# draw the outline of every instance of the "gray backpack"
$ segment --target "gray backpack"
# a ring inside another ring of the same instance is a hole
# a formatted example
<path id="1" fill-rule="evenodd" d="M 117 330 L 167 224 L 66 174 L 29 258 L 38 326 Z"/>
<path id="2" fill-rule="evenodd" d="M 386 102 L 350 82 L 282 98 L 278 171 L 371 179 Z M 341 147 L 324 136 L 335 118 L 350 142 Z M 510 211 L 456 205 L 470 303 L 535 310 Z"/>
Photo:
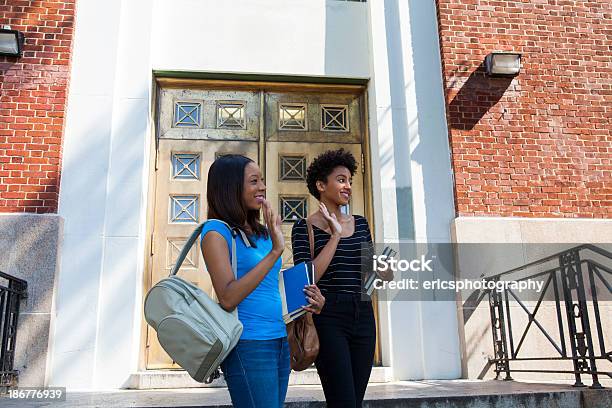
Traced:
<path id="1" fill-rule="evenodd" d="M 146 295 L 144 306 L 144 314 L 147 322 L 156 332 L 160 344 L 169 356 L 184 369 L 195 381 L 210 383 L 215 378 L 219 377 L 218 367 L 237 343 L 243 331 L 243 326 L 238 319 L 237 308 L 231 313 L 226 311 L 198 287 L 176 275 L 193 244 L 198 238 L 205 223 L 196 228 L 184 246 L 168 278 L 164 278 L 153 286 Z M 236 241 L 235 232 L 225 223 L 232 232 L 232 256 L 231 262 L 234 275 L 237 279 Z"/>

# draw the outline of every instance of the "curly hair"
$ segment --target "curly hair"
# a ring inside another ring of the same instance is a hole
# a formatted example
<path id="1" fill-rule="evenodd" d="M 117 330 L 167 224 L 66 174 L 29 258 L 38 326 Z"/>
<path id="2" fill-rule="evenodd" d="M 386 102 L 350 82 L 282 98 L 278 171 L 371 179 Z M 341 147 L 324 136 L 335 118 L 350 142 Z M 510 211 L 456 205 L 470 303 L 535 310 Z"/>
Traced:
<path id="1" fill-rule="evenodd" d="M 337 150 L 330 150 L 323 153 L 316 157 L 307 169 L 307 175 L 306 179 L 309 192 L 318 200 L 320 200 L 320 194 L 316 186 L 316 182 L 319 181 L 327 182 L 327 178 L 337 166 L 343 166 L 347 168 L 353 177 L 357 168 L 357 163 L 352 153 L 341 148 Z"/>

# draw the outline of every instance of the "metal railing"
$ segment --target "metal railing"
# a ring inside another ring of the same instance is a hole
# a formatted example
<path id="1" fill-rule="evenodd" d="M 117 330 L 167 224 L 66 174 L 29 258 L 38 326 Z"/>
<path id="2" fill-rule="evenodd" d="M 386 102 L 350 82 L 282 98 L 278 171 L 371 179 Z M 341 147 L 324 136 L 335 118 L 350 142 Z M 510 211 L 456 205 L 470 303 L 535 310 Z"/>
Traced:
<path id="1" fill-rule="evenodd" d="M 4 273 L 0 271 L 0 387 L 12 387 L 17 385 L 18 373 L 14 368 L 14 361 L 16 337 L 20 304 L 21 300 L 27 297 L 27 282 L 23 280 Z"/>
<path id="2" fill-rule="evenodd" d="M 555 254 L 525 265 L 488 278 L 493 281 L 512 280 L 513 275 L 521 274 L 521 278 L 515 281 L 538 278 L 545 282 L 532 312 L 511 288 L 498 292 L 494 290 L 488 292 L 494 350 L 494 358 L 489 361 L 495 366 L 496 380 L 505 373 L 505 380 L 512 380 L 511 372 L 556 373 L 566 373 L 575 375 L 575 386 L 584 387 L 581 376 L 589 374 L 592 378 L 592 388 L 602 388 L 598 376 L 605 376 L 612 378 L 612 372 L 598 371 L 597 362 L 612 362 L 612 352 L 607 351 L 597 292 L 609 295 L 612 291 L 608 276 L 612 274 L 611 269 L 587 256 L 596 255 L 605 260 L 612 260 L 612 253 L 593 245 L 585 244 Z M 543 357 L 522 357 L 519 353 L 524 350 L 523 345 L 528 332 L 535 326 L 553 346 L 558 355 Z M 545 295 L 551 286 L 556 318 L 555 334 L 545 328 L 537 315 Z M 547 362 L 564 360 L 573 362 L 573 370 L 559 370 L 542 368 L 534 369 L 515 369 L 510 365 L 514 362 Z M 520 305 L 517 311 L 526 313 L 528 320 L 524 327 L 513 326 L 513 318 L 510 307 L 511 298 Z M 528 276 L 524 274 L 530 269 L 553 261 L 558 261 L 558 266 Z M 521 333 L 520 341 L 516 342 L 515 333 Z M 587 301 L 587 293 L 592 296 Z M 596 288 L 596 282 L 601 284 Z M 558 336 L 558 341 L 552 338 Z"/>

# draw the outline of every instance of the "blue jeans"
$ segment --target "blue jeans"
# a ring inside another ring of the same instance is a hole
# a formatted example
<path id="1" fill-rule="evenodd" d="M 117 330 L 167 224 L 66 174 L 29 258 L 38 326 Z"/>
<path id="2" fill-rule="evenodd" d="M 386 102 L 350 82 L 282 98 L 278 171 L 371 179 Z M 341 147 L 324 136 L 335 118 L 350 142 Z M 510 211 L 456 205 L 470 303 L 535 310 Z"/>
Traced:
<path id="1" fill-rule="evenodd" d="M 269 340 L 240 340 L 221 365 L 231 398 L 233 406 L 237 408 L 266 408 L 283 407 L 287 389 L 290 370 L 290 357 L 287 337 Z"/>

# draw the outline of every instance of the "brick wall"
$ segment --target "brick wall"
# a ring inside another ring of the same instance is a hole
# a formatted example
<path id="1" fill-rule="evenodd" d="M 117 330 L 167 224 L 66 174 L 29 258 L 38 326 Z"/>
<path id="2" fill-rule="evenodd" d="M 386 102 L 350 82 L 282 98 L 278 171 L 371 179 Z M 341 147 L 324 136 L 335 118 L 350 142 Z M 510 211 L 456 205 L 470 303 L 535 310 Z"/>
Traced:
<path id="1" fill-rule="evenodd" d="M 458 216 L 503 216 L 612 218 L 612 13 L 612 2 L 608 0 L 502 0 L 437 0 L 441 49 L 447 104 L 447 113 L 456 185 L 455 194 Z M 523 54 L 523 66 L 520 75 L 512 80 L 486 78 L 481 64 L 487 54 L 494 50 L 518 51 Z"/>
<path id="2" fill-rule="evenodd" d="M 62 138 L 65 112 L 76 0 L 51 0 L 41 1 L 19 0 L 0 0 L 0 25 L 10 25 L 12 29 L 21 30 L 25 35 L 23 58 L 0 57 L 0 212 L 27 212 L 48 213 L 57 211 Z"/>

